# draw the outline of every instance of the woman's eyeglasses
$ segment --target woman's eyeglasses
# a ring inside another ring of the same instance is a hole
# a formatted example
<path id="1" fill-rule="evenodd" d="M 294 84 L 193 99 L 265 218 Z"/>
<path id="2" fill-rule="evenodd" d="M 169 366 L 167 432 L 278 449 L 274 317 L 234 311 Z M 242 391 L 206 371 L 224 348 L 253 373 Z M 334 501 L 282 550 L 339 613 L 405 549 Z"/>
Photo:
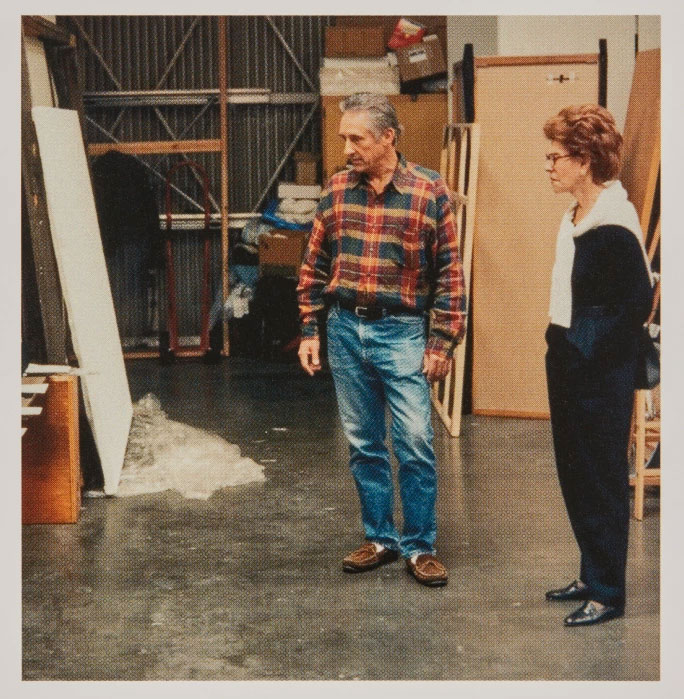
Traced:
<path id="1" fill-rule="evenodd" d="M 549 163 L 553 166 L 555 166 L 556 162 L 561 159 L 566 158 L 573 157 L 573 154 L 563 154 L 565 155 L 555 153 L 545 154 L 545 159 L 547 163 Z"/>

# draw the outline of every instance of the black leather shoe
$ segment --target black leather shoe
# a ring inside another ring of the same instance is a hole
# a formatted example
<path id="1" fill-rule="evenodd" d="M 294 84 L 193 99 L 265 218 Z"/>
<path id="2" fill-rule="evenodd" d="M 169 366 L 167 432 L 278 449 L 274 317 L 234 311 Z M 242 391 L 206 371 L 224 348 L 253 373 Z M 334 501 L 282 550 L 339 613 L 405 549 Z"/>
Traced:
<path id="1" fill-rule="evenodd" d="M 611 619 L 623 616 L 624 610 L 618 607 L 604 606 L 599 610 L 594 601 L 588 600 L 581 607 L 569 615 L 564 620 L 565 626 L 587 626 L 607 621 Z"/>
<path id="2" fill-rule="evenodd" d="M 586 600 L 589 591 L 587 586 L 582 584 L 580 581 L 575 580 L 565 587 L 560 589 L 551 590 L 545 593 L 546 599 L 550 601 L 583 600 Z"/>

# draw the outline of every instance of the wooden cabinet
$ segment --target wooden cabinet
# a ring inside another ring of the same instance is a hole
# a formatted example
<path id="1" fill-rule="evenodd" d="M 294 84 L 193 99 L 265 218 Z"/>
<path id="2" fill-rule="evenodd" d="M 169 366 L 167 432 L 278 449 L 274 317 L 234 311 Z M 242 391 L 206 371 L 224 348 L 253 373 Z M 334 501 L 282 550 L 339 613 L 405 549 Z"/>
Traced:
<path id="1" fill-rule="evenodd" d="M 42 413 L 27 420 L 27 432 L 22 438 L 22 524 L 51 523 L 75 523 L 78 518 L 81 500 L 81 485 L 78 408 L 78 384 L 75 375 L 52 375 L 48 380 L 48 391 L 35 401 L 35 405 L 43 408 Z"/>
<path id="2" fill-rule="evenodd" d="M 544 155 L 548 146 L 542 130 L 546 120 L 568 105 L 595 102 L 599 99 L 599 54 L 531 57 L 475 57 L 471 74 L 465 62 L 456 65 L 454 89 L 454 121 L 465 121 L 465 105 L 474 105 L 474 120 L 481 128 L 479 171 L 474 230 L 471 304 L 473 352 L 472 383 L 472 407 L 474 413 L 531 417 L 549 416 L 544 360 L 551 274 L 555 253 L 556 236 L 561 219 L 571 200 L 569 195 L 554 195 L 544 168 Z"/>
<path id="3" fill-rule="evenodd" d="M 440 158 L 444 128 L 447 122 L 447 96 L 444 92 L 435 94 L 403 95 L 388 95 L 390 100 L 396 108 L 399 121 L 404 127 L 404 132 L 398 143 L 398 149 L 408 160 L 439 172 Z M 344 96 L 321 96 L 322 124 L 322 162 L 324 183 L 336 172 L 344 168 L 345 164 L 342 142 L 339 137 L 338 131 L 341 114 L 339 106 Z"/>

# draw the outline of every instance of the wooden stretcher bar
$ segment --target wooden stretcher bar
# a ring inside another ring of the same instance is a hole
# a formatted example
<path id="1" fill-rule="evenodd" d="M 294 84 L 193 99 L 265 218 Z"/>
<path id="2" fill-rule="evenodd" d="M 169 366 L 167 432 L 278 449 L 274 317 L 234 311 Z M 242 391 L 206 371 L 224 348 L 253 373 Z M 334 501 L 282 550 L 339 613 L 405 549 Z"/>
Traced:
<path id="1" fill-rule="evenodd" d="M 480 129 L 478 124 L 450 124 L 445 127 L 442 151 L 440 160 L 441 172 L 452 194 L 452 200 L 459 238 L 459 250 L 463 267 L 466 296 L 466 324 L 469 304 L 475 208 L 478 171 Z M 458 437 L 460 433 L 465 365 L 466 343 L 468 334 L 466 325 L 466 333 L 462 342 L 456 347 L 449 372 L 443 380 L 433 384 L 431 394 L 433 404 L 451 437 Z"/>
<path id="2" fill-rule="evenodd" d="M 196 140 L 176 141 L 152 141 L 105 143 L 88 143 L 87 148 L 88 155 L 99 156 L 111 151 L 116 151 L 127 154 L 139 155 L 154 154 L 190 153 L 207 152 L 221 152 L 221 141 L 217 139 L 200 139 Z"/>

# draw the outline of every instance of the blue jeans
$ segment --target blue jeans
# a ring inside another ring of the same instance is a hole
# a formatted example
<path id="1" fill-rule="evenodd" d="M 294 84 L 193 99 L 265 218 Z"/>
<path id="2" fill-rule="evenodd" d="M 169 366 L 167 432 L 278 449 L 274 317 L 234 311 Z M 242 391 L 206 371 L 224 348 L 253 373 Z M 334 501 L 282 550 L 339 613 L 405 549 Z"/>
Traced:
<path id="1" fill-rule="evenodd" d="M 364 320 L 343 309 L 332 307 L 328 319 L 328 358 L 335 384 L 339 410 L 343 428 L 350 445 L 350 465 L 360 498 L 362 518 L 366 539 L 399 551 L 405 558 L 417 553 L 435 553 L 436 524 L 435 505 L 437 488 L 429 385 L 421 370 L 425 348 L 425 329 L 423 316 L 390 316 L 374 321 Z M 398 481 L 403 513 L 403 530 L 400 536 L 393 522 L 394 499 L 392 472 L 386 443 L 385 406 L 390 409 L 392 446 L 399 465 Z"/>

